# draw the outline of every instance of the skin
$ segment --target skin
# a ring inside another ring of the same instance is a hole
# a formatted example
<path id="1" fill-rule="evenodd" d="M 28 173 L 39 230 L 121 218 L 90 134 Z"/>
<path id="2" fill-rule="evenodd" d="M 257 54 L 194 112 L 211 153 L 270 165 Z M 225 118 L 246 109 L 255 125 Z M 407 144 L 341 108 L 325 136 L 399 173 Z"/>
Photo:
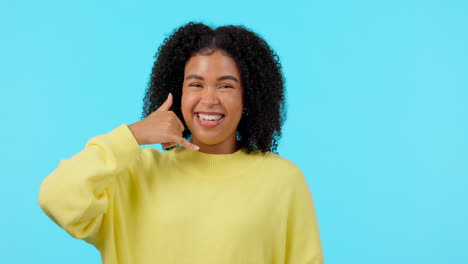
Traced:
<path id="1" fill-rule="evenodd" d="M 192 134 L 192 143 L 182 137 L 184 126 L 175 113 L 169 110 L 173 102 L 172 94 L 169 94 L 167 99 L 159 108 L 142 120 L 128 126 L 139 145 L 162 144 L 163 148 L 180 145 L 193 150 L 197 150 L 209 154 L 229 154 L 239 150 L 239 145 L 236 139 L 237 127 L 241 118 L 243 109 L 243 87 L 239 68 L 235 60 L 219 51 L 215 51 L 209 55 L 204 53 L 193 56 L 188 60 L 185 66 L 181 103 L 184 120 Z M 199 112 L 214 112 L 224 114 L 223 119 L 216 127 L 205 127 L 198 123 L 195 113 Z"/>
<path id="2" fill-rule="evenodd" d="M 181 103 L 184 120 L 192 134 L 192 143 L 200 147 L 200 151 L 209 154 L 228 154 L 237 151 L 239 148 L 236 138 L 237 127 L 242 116 L 243 104 L 243 87 L 239 68 L 236 62 L 232 57 L 227 56 L 218 50 L 209 55 L 197 54 L 188 60 L 185 67 Z M 203 126 L 197 121 L 195 112 L 214 112 L 224 114 L 223 120 L 217 126 L 208 128 Z M 231 76 L 228 78 L 222 78 L 226 76 Z"/>
<path id="3" fill-rule="evenodd" d="M 169 94 L 165 102 L 156 110 L 149 115 L 144 119 L 128 126 L 139 145 L 163 144 L 163 148 L 166 148 L 180 144 L 185 147 L 195 150 L 199 150 L 199 147 L 187 141 L 182 135 L 184 128 L 182 123 L 174 112 L 169 110 L 172 104 L 173 100 L 172 94 Z"/>

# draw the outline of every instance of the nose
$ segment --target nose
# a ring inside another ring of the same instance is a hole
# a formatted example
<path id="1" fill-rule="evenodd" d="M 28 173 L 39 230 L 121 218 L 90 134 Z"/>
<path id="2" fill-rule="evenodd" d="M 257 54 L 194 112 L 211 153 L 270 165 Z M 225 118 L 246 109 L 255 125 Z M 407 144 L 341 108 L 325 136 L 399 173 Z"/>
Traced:
<path id="1" fill-rule="evenodd" d="M 219 102 L 216 91 L 215 89 L 207 88 L 209 89 L 204 89 L 204 91 L 202 93 L 200 102 L 208 107 L 210 107 L 213 105 L 219 104 Z"/>

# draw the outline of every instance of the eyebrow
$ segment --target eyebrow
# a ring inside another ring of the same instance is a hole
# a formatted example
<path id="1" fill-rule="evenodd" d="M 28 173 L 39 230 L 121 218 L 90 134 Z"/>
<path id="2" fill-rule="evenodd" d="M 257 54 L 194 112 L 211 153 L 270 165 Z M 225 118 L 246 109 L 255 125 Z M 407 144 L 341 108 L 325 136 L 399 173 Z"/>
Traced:
<path id="1" fill-rule="evenodd" d="M 238 79 L 233 76 L 229 75 L 225 75 L 227 76 L 222 76 L 217 78 L 216 80 L 219 81 L 229 79 L 234 81 L 238 83 L 239 82 Z M 203 77 L 198 75 L 192 75 L 194 74 L 190 75 L 186 78 L 186 80 L 195 79 L 204 80 L 204 78 Z"/>

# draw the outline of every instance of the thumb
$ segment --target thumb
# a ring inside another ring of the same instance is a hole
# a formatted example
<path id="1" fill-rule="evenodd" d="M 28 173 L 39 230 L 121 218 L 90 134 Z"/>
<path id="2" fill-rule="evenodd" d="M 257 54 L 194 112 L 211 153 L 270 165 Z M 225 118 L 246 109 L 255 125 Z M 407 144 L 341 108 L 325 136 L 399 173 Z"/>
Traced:
<path id="1" fill-rule="evenodd" d="M 172 106 L 173 98 L 172 94 L 170 92 L 166 100 L 156 111 L 169 111 L 170 107 Z"/>

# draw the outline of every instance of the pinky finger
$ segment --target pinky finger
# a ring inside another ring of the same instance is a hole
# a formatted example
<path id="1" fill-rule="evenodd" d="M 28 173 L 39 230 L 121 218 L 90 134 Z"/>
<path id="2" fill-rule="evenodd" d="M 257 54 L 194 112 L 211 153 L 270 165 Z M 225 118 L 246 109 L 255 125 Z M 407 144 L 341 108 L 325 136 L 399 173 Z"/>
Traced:
<path id="1" fill-rule="evenodd" d="M 185 139 L 186 138 L 182 138 L 179 140 L 179 144 L 187 148 L 197 151 L 201 148 L 200 147 L 194 144 L 193 144 Z"/>

